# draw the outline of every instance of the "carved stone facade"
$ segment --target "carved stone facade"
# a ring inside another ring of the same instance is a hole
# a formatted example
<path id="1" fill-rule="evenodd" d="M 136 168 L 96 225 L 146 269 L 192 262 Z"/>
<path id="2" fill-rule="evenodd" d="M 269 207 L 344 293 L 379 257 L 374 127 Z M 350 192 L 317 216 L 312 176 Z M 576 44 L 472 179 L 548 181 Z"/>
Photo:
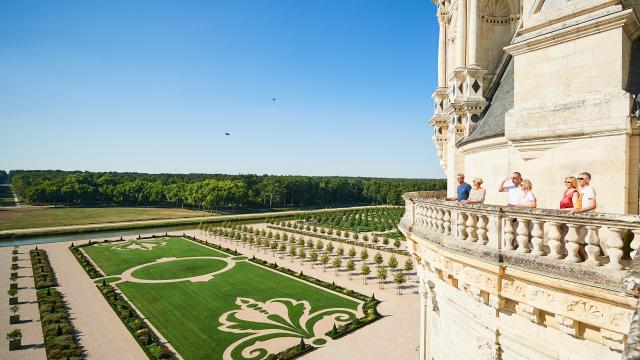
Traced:
<path id="1" fill-rule="evenodd" d="M 487 188 L 487 203 L 502 204 L 507 198 L 496 191 L 501 180 L 512 171 L 519 171 L 533 183 L 540 207 L 557 208 L 564 189 L 563 178 L 585 170 L 593 175 L 592 185 L 598 190 L 599 211 L 639 214 L 640 148 L 638 120 L 632 116 L 633 96 L 640 93 L 640 28 L 636 12 L 640 10 L 637 0 L 434 0 L 437 6 L 437 18 L 440 25 L 438 84 L 433 94 L 435 113 L 428 122 L 434 129 L 433 140 L 442 166 L 447 176 L 450 195 L 455 193 L 455 174 L 463 172 L 469 177 L 482 177 Z"/>
<path id="2" fill-rule="evenodd" d="M 461 205 L 455 202 L 436 199 L 424 193 L 409 193 L 404 195 L 407 210 L 398 228 L 407 236 L 407 247 L 417 265 L 420 296 L 420 360 L 473 359 L 620 359 L 633 331 L 632 324 L 638 303 L 640 258 L 630 261 L 631 252 L 636 252 L 640 243 L 627 250 L 622 244 L 619 257 L 614 240 L 624 238 L 627 245 L 640 238 L 640 216 L 608 214 L 587 214 L 574 216 L 558 211 L 538 209 L 522 209 L 485 205 Z M 595 246 L 595 251 L 587 251 L 587 246 Z M 578 247 L 573 255 L 572 245 Z"/>

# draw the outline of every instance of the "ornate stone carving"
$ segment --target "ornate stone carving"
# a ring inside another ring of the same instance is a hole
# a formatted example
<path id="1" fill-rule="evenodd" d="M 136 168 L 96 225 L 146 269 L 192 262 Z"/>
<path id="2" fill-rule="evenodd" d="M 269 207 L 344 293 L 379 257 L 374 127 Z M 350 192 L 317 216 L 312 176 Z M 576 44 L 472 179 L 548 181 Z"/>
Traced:
<path id="1" fill-rule="evenodd" d="M 558 301 L 556 295 L 550 292 L 546 291 L 542 289 L 534 289 L 529 296 L 529 302 L 535 302 L 542 303 L 548 306 L 553 306 L 557 305 Z"/>
<path id="2" fill-rule="evenodd" d="M 502 286 L 502 291 L 504 295 L 513 299 L 521 301 L 525 301 L 527 296 L 526 295 L 526 291 L 523 285 L 516 283 L 512 281 L 503 281 Z"/>
<path id="3" fill-rule="evenodd" d="M 603 313 L 598 306 L 585 300 L 576 300 L 569 303 L 566 308 L 566 312 L 571 315 L 575 315 L 576 317 L 600 321 L 605 317 Z"/>
<path id="4" fill-rule="evenodd" d="M 481 19 L 488 23 L 497 25 L 508 24 L 516 20 L 518 20 L 519 16 L 514 14 L 510 1 L 506 0 L 485 0 L 480 9 Z"/>

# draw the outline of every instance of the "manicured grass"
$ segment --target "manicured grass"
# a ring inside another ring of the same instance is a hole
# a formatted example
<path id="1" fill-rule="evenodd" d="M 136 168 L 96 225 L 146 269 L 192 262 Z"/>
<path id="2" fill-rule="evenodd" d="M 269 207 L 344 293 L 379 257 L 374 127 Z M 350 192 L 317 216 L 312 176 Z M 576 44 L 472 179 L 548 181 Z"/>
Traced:
<path id="1" fill-rule="evenodd" d="M 173 237 L 166 238 L 148 239 L 141 241 L 128 241 L 103 244 L 99 244 L 82 248 L 94 261 L 107 276 L 114 275 L 119 275 L 128 269 L 140 265 L 153 262 L 158 259 L 169 257 L 174 257 L 178 258 L 189 257 L 208 256 L 227 257 L 228 255 L 215 250 L 181 238 Z M 138 249 L 134 250 L 126 249 L 129 245 L 139 243 L 152 247 L 148 250 Z M 165 242 L 167 244 L 153 246 Z"/>
<path id="2" fill-rule="evenodd" d="M 191 259 L 189 260 L 164 262 L 144 267 L 137 270 L 132 273 L 132 276 L 138 279 L 151 280 L 159 280 L 191 277 L 208 274 L 223 269 L 227 264 L 226 262 L 213 259 Z"/>
<path id="3" fill-rule="evenodd" d="M 236 333 L 217 329 L 223 324 L 218 320 L 224 313 L 241 309 L 237 302 L 241 298 L 251 299 L 260 302 L 283 298 L 298 301 L 306 300 L 309 304 L 309 312 L 324 311 L 330 313 L 336 308 L 356 310 L 359 304 L 355 299 L 344 297 L 247 261 L 241 257 L 232 257 L 236 262 L 234 267 L 207 282 L 195 282 L 185 281 L 155 284 L 124 282 L 116 285 L 185 359 L 220 359 L 231 344 L 250 335 L 250 332 Z M 83 248 L 106 274 L 116 274 L 137 265 L 170 255 L 175 257 L 224 256 L 217 251 L 180 238 L 170 238 L 165 245 L 152 247 L 148 250 L 117 250 L 120 243 L 88 246 Z M 287 337 L 291 339 L 289 346 L 297 344 L 300 336 L 290 334 L 291 328 L 313 336 L 324 335 L 314 333 L 313 326 L 322 316 L 303 321 L 304 306 L 300 303 L 287 310 L 289 318 L 282 318 L 275 314 L 263 315 L 260 308 L 255 308 L 256 317 L 255 321 L 243 322 L 236 329 L 249 330 L 281 330 L 268 333 L 261 338 L 242 342 L 263 341 L 279 337 Z M 175 268 L 164 270 L 165 275 L 172 273 L 178 278 L 187 277 L 188 268 L 184 273 Z M 167 262 L 174 265 L 197 261 L 193 259 Z M 238 346 L 232 358 L 241 358 L 238 352 L 243 348 Z M 353 320 L 351 314 L 345 321 Z M 160 266 L 154 265 L 144 269 Z M 249 308 L 254 309 L 253 303 Z"/>
<path id="4" fill-rule="evenodd" d="M 169 341 L 185 359 L 221 359 L 226 347 L 246 335 L 224 332 L 217 329 L 219 316 L 230 310 L 238 308 L 235 301 L 238 296 L 251 298 L 260 301 L 265 301 L 275 298 L 290 298 L 309 301 L 312 311 L 337 307 L 356 309 L 357 303 L 260 267 L 248 262 L 240 262 L 230 271 L 222 274 L 208 283 L 198 283 L 184 282 L 165 284 L 122 283 L 117 285 L 123 292 Z"/>
<path id="5" fill-rule="evenodd" d="M 89 224 L 161 219 L 182 218 L 201 216 L 212 216 L 212 213 L 187 210 L 183 209 L 149 208 L 51 208 L 21 207 L 0 210 L 0 229 L 4 230 L 9 229 L 16 229 Z"/>

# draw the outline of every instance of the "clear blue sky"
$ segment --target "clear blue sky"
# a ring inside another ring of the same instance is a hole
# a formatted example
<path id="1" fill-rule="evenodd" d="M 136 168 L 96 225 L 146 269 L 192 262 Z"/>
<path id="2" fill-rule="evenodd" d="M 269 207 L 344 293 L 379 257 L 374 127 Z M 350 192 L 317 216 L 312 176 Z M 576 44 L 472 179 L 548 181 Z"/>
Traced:
<path id="1" fill-rule="evenodd" d="M 6 1 L 0 1 L 0 169 L 54 169 L 104 171 L 241 173 L 402 177 L 443 177 L 431 139 L 432 129 L 425 123 L 434 110 L 430 96 L 436 87 L 437 25 L 434 6 L 430 0 L 316 0 L 140 1 Z"/>

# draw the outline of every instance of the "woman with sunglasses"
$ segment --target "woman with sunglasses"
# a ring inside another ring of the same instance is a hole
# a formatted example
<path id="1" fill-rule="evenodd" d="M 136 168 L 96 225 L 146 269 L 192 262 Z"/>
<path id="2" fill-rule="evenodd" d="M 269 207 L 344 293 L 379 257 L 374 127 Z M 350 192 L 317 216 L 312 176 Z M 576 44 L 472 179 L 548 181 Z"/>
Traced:
<path id="1" fill-rule="evenodd" d="M 580 208 L 580 204 L 579 199 L 580 195 L 578 189 L 577 179 L 572 176 L 568 176 L 564 181 L 566 188 L 563 194 L 562 198 L 560 202 L 560 209 L 571 210 Z"/>
<path id="2" fill-rule="evenodd" d="M 519 204 L 515 206 L 525 208 L 537 208 L 537 200 L 535 196 L 532 191 L 532 181 L 526 179 L 521 182 L 520 187 L 523 193 L 522 198 Z"/>

